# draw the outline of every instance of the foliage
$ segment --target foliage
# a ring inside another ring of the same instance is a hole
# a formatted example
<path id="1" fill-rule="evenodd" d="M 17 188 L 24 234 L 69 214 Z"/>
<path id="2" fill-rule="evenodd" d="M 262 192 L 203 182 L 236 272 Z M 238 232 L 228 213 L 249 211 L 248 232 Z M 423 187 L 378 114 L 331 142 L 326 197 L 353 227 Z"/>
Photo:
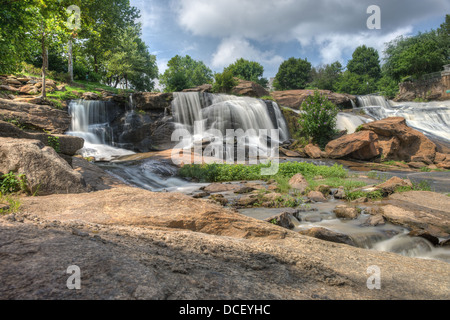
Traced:
<path id="1" fill-rule="evenodd" d="M 399 90 L 399 84 L 397 83 L 399 82 L 387 75 L 383 75 L 380 79 L 377 84 L 379 94 L 382 95 L 388 99 L 393 99 L 398 94 Z"/>
<path id="2" fill-rule="evenodd" d="M 6 209 L 0 209 L 0 214 L 10 214 L 17 213 L 22 205 L 20 201 L 14 197 L 8 195 L 4 195 L 1 191 L 0 193 L 0 203 L 2 203 L 7 204 L 8 208 Z"/>
<path id="3" fill-rule="evenodd" d="M 197 61 L 193 59 L 188 55 L 184 57 L 177 55 L 168 62 L 168 68 L 163 75 L 160 76 L 160 83 L 165 87 L 165 92 L 176 92 L 202 85 L 207 83 L 211 83 L 213 78 L 212 71 L 201 61 Z"/>
<path id="4" fill-rule="evenodd" d="M 311 82 L 308 86 L 319 89 L 323 90 L 327 90 L 334 91 L 337 83 L 341 77 L 343 68 L 340 62 L 336 61 L 336 62 L 315 68 L 312 68 L 311 73 Z"/>
<path id="5" fill-rule="evenodd" d="M 22 174 L 15 174 L 14 172 L 10 172 L 10 173 L 4 175 L 0 177 L 0 191 L 2 194 L 6 194 L 15 193 L 21 191 L 28 191 L 26 175 Z"/>
<path id="6" fill-rule="evenodd" d="M 215 77 L 215 79 L 212 90 L 215 93 L 230 93 L 233 87 L 235 87 L 238 83 L 238 82 L 235 78 L 231 70 L 225 70 L 221 73 L 216 73 L 214 77 Z"/>
<path id="7" fill-rule="evenodd" d="M 285 90 L 304 89 L 308 82 L 311 70 L 311 63 L 306 60 L 293 58 L 284 61 L 280 66 L 274 81 L 274 86 L 276 90 Z"/>
<path id="8" fill-rule="evenodd" d="M 274 178 L 269 176 L 261 176 L 261 169 L 270 167 L 270 164 L 248 165 L 211 164 L 204 164 L 202 165 L 185 165 L 180 169 L 179 174 L 182 177 L 189 177 L 194 178 L 200 181 L 210 182 L 233 181 L 252 180 L 269 179 Z M 279 164 L 279 170 L 275 177 L 275 179 L 280 183 L 279 177 L 291 177 L 300 172 L 306 178 L 312 178 L 319 175 L 326 178 L 333 177 L 343 178 L 347 177 L 347 171 L 341 166 L 335 164 L 333 167 L 323 166 L 317 166 L 313 164 L 304 162 L 289 162 Z"/>
<path id="9" fill-rule="evenodd" d="M 60 141 L 59 137 L 54 136 L 50 135 L 48 137 L 48 142 L 49 146 L 53 148 L 57 153 L 59 153 L 61 152 L 60 145 Z"/>
<path id="10" fill-rule="evenodd" d="M 355 49 L 353 53 L 352 58 L 347 65 L 347 70 L 352 73 L 362 76 L 367 75 L 371 78 L 377 80 L 380 78 L 381 74 L 379 55 L 376 49 L 362 45 Z"/>
<path id="11" fill-rule="evenodd" d="M 264 67 L 260 64 L 258 62 L 250 61 L 240 58 L 230 65 L 224 69 L 224 72 L 231 72 L 233 76 L 239 78 L 243 80 L 252 81 L 261 85 L 264 87 L 267 87 L 269 81 L 265 78 L 263 78 L 264 71 Z"/>
<path id="12" fill-rule="evenodd" d="M 300 114 L 300 123 L 302 128 L 302 132 L 307 136 L 311 138 L 323 148 L 333 137 L 336 131 L 336 121 L 338 112 L 338 108 L 329 100 L 327 96 L 319 93 L 319 91 L 315 91 L 313 95 L 309 95 L 302 104 L 301 108 L 304 112 Z"/>
<path id="13" fill-rule="evenodd" d="M 376 92 L 377 90 L 377 82 L 375 78 L 372 78 L 368 75 L 360 75 L 351 72 L 347 70 L 342 75 L 336 83 L 335 88 L 336 92 L 342 93 L 346 93 L 356 95 L 364 95 Z"/>
<path id="14" fill-rule="evenodd" d="M 384 52 L 385 56 L 385 63 L 383 68 L 387 75 L 398 81 L 407 76 L 411 76 L 418 79 L 425 74 L 441 71 L 444 64 L 450 63 L 450 37 L 449 33 L 450 25 L 450 15 L 447 14 L 445 21 L 438 30 L 433 30 L 410 37 L 400 36 L 386 44 L 386 48 Z"/>
<path id="15" fill-rule="evenodd" d="M 371 200 L 382 200 L 383 198 L 383 192 L 379 190 L 375 190 L 377 191 L 366 192 L 362 191 L 353 191 L 346 193 L 346 200 L 349 201 L 353 201 L 362 198 L 367 198 Z"/>

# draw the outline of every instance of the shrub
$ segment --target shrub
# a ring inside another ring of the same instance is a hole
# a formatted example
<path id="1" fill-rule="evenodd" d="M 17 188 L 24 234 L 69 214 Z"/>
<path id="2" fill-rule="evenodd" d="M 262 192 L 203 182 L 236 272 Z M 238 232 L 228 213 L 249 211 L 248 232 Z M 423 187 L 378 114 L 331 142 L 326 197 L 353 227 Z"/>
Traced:
<path id="1" fill-rule="evenodd" d="M 49 135 L 48 138 L 48 142 L 49 146 L 53 148 L 57 153 L 59 153 L 61 152 L 60 145 L 60 141 L 59 137 Z"/>
<path id="2" fill-rule="evenodd" d="M 6 194 L 15 193 L 21 191 L 27 191 L 28 187 L 27 186 L 27 180 L 25 175 L 23 174 L 16 174 L 12 172 L 9 173 L 4 175 L 0 177 L 0 191 L 2 194 Z"/>
<path id="3" fill-rule="evenodd" d="M 233 88 L 234 87 L 238 84 L 238 80 L 234 77 L 232 71 L 228 70 L 228 72 L 226 69 L 223 73 L 219 73 L 215 74 L 215 81 L 212 89 L 214 93 L 230 93 Z"/>
<path id="4" fill-rule="evenodd" d="M 306 98 L 301 107 L 304 112 L 300 114 L 300 123 L 302 127 L 302 132 L 309 137 L 321 147 L 325 147 L 328 142 L 332 139 L 336 132 L 336 121 L 338 112 L 338 108 L 331 102 L 327 96 L 319 93 L 319 91 L 315 91 L 314 95 L 310 95 Z"/>

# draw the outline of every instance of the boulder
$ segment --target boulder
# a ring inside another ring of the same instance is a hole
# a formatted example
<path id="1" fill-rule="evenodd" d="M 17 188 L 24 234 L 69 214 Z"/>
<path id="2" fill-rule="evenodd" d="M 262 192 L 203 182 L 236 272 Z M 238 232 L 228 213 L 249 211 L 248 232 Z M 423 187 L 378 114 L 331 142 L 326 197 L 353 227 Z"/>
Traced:
<path id="1" fill-rule="evenodd" d="M 39 93 L 39 90 L 33 85 L 25 85 L 20 88 L 20 93 L 23 94 L 35 95 Z"/>
<path id="2" fill-rule="evenodd" d="M 304 157 L 304 154 L 298 153 L 300 152 L 290 150 L 280 147 L 279 149 L 281 154 L 287 157 L 302 158 Z"/>
<path id="3" fill-rule="evenodd" d="M 414 230 L 407 234 L 411 237 L 420 237 L 425 239 L 431 243 L 435 246 L 438 246 L 440 242 L 439 238 L 436 237 L 423 230 Z"/>
<path id="4" fill-rule="evenodd" d="M 380 142 L 379 147 L 382 154 L 386 160 L 390 160 L 405 161 L 409 162 L 415 160 L 423 160 L 432 164 L 436 158 L 437 146 L 422 133 L 407 126 L 405 118 L 399 117 L 392 117 L 362 125 L 361 130 L 375 132 L 378 136 Z"/>
<path id="5" fill-rule="evenodd" d="M 327 200 L 323 194 L 321 192 L 317 191 L 311 191 L 308 195 L 307 197 L 311 200 L 315 202 L 326 202 Z"/>
<path id="6" fill-rule="evenodd" d="M 145 111 L 149 110 L 150 111 L 160 111 L 164 112 L 165 109 L 171 106 L 171 103 L 173 99 L 173 93 L 159 93 L 143 92 L 133 94 L 132 98 L 135 103 L 137 108 Z"/>
<path id="7" fill-rule="evenodd" d="M 87 100 L 99 100 L 100 98 L 101 97 L 97 94 L 92 92 L 85 92 L 84 94 L 83 92 L 82 99 Z"/>
<path id="8" fill-rule="evenodd" d="M 0 119 L 16 119 L 23 125 L 41 131 L 45 130 L 57 134 L 62 134 L 68 131 L 71 121 L 71 117 L 66 112 L 52 108 L 48 106 L 13 101 L 4 99 L 0 99 Z"/>
<path id="9" fill-rule="evenodd" d="M 244 195 L 237 201 L 237 205 L 241 207 L 248 207 L 252 206 L 256 203 L 258 202 L 258 197 L 255 195 Z"/>
<path id="10" fill-rule="evenodd" d="M 360 214 L 359 210 L 358 209 L 354 207 L 350 207 L 346 205 L 340 205 L 336 207 L 333 212 L 334 212 L 337 218 L 344 219 L 348 219 L 352 220 L 357 218 Z"/>
<path id="11" fill-rule="evenodd" d="M 377 189 L 382 191 L 384 195 L 388 195 L 393 194 L 398 187 L 413 187 L 413 185 L 409 179 L 405 180 L 397 177 L 392 177 L 392 178 L 383 183 L 376 186 L 376 190 Z"/>
<path id="12" fill-rule="evenodd" d="M 344 199 L 346 198 L 346 194 L 345 189 L 344 187 L 339 187 L 339 188 L 333 191 L 332 192 L 333 195 L 335 199 Z"/>
<path id="13" fill-rule="evenodd" d="M 41 142 L 37 140 L 0 138 L 0 172 L 13 172 L 26 175 L 28 186 L 32 192 L 38 191 L 38 195 L 76 193 L 82 193 L 87 191 L 84 181 L 80 173 L 73 170 L 66 161 L 61 158 L 52 148 L 46 146 Z"/>
<path id="14" fill-rule="evenodd" d="M 50 135 L 43 133 L 32 133 L 26 132 L 22 130 L 13 124 L 2 121 L 0 121 L 0 137 L 6 137 L 20 139 L 24 139 L 37 140 L 41 141 L 44 145 L 49 146 L 49 139 Z M 76 155 L 77 151 L 83 148 L 84 144 L 84 139 L 79 137 L 63 135 L 51 135 L 59 139 L 59 145 L 61 154 L 72 156 Z"/>
<path id="15" fill-rule="evenodd" d="M 238 85 L 234 87 L 233 86 L 232 93 L 234 94 L 243 96 L 247 96 L 257 98 L 270 95 L 270 93 L 260 85 L 254 82 L 235 78 L 238 80 Z"/>
<path id="16" fill-rule="evenodd" d="M 363 226 L 381 226 L 386 224 L 385 220 L 382 215 L 382 214 L 371 215 L 364 223 Z"/>
<path id="17" fill-rule="evenodd" d="M 211 92 L 212 90 L 212 85 L 210 84 L 206 84 L 193 88 L 185 89 L 181 92 Z"/>
<path id="18" fill-rule="evenodd" d="M 328 143 L 325 150 L 329 158 L 336 159 L 345 158 L 345 157 L 362 160 L 369 160 L 379 156 L 378 143 L 378 135 L 372 132 L 368 131 L 361 131 L 356 133 L 344 136 L 336 140 L 334 140 Z"/>
<path id="19" fill-rule="evenodd" d="M 307 230 L 300 231 L 299 233 L 307 236 L 312 237 L 326 241 L 345 244 L 352 246 L 356 246 L 356 245 L 351 237 L 347 235 L 329 230 L 329 229 L 319 227 L 315 227 Z"/>
<path id="20" fill-rule="evenodd" d="M 292 188 L 297 190 L 301 193 L 304 193 L 308 187 L 308 185 L 309 185 L 307 181 L 303 176 L 301 173 L 295 175 L 290 179 L 289 184 L 291 187 Z"/>
<path id="21" fill-rule="evenodd" d="M 5 91 L 20 92 L 20 90 L 19 89 L 9 85 L 0 85 L 0 90 Z"/>
<path id="22" fill-rule="evenodd" d="M 322 150 L 317 146 L 312 144 L 308 144 L 304 149 L 304 151 L 310 158 L 314 159 L 318 159 L 322 157 Z"/>
<path id="23" fill-rule="evenodd" d="M 203 191 L 210 193 L 216 193 L 232 191 L 236 191 L 240 189 L 241 188 L 239 185 L 235 184 L 226 184 L 218 183 L 214 183 L 202 189 L 204 190 Z"/>
<path id="24" fill-rule="evenodd" d="M 290 212 L 284 212 L 266 219 L 265 220 L 265 221 L 275 225 L 277 225 L 287 229 L 291 230 L 295 228 L 295 224 L 293 222 L 295 218 L 294 217 Z"/>
<path id="25" fill-rule="evenodd" d="M 288 90 L 286 91 L 276 91 L 271 93 L 271 96 L 275 99 L 278 104 L 295 109 L 300 109 L 303 102 L 308 96 L 314 94 L 314 91 L 310 90 Z M 356 97 L 351 95 L 345 94 L 341 94 L 326 90 L 319 90 L 320 93 L 327 95 L 331 102 L 332 102 L 336 105 L 349 109 L 353 108 L 352 101 L 356 101 Z"/>

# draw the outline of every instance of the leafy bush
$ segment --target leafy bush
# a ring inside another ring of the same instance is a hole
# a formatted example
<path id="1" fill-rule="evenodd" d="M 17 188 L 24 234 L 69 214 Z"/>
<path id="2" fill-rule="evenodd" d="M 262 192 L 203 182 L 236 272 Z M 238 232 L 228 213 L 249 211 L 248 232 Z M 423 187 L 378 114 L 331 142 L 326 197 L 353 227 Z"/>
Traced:
<path id="1" fill-rule="evenodd" d="M 311 138 L 323 148 L 332 138 L 336 132 L 336 121 L 338 112 L 338 108 L 331 102 L 327 96 L 319 93 L 319 91 L 315 91 L 314 95 L 310 95 L 306 98 L 301 107 L 304 112 L 300 114 L 300 123 L 302 127 L 302 133 Z"/>
<path id="2" fill-rule="evenodd" d="M 49 146 L 53 148 L 57 153 L 59 153 L 61 152 L 60 145 L 60 141 L 59 137 L 54 136 L 50 135 L 48 137 L 48 142 Z"/>
<path id="3" fill-rule="evenodd" d="M 247 165 L 209 164 L 204 164 L 202 165 L 186 165 L 180 169 L 179 174 L 182 177 L 189 177 L 194 178 L 200 181 L 211 182 L 215 182 L 232 181 L 269 179 L 274 177 L 261 175 L 261 168 L 270 168 L 270 164 L 262 164 L 249 166 Z M 343 178 L 347 177 L 347 171 L 340 165 L 335 164 L 333 167 L 323 166 L 317 166 L 313 164 L 304 162 L 288 162 L 279 164 L 279 170 L 275 177 L 291 177 L 300 172 L 306 178 L 312 178 L 319 175 L 325 178 L 329 178 L 334 177 L 339 178 Z M 281 179 L 276 179 L 277 181 L 281 181 Z"/>
<path id="4" fill-rule="evenodd" d="M 0 191 L 2 194 L 6 194 L 15 193 L 21 191 L 27 191 L 28 187 L 27 186 L 27 180 L 25 175 L 23 174 L 16 174 L 12 172 L 9 173 L 4 175 L 0 177 Z"/>
<path id="5" fill-rule="evenodd" d="M 227 93 L 231 92 L 232 88 L 236 86 L 238 82 L 234 77 L 234 76 L 231 70 L 226 70 L 222 73 L 216 73 L 215 76 L 215 81 L 212 89 L 214 93 Z"/>

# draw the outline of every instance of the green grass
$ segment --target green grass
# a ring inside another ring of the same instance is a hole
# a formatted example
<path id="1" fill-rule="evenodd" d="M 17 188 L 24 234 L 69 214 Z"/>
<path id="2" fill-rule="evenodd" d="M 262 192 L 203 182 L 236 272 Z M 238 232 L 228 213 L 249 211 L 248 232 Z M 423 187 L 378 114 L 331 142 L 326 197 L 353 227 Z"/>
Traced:
<path id="1" fill-rule="evenodd" d="M 413 183 L 413 186 L 411 187 L 407 186 L 399 187 L 395 189 L 395 192 L 399 193 L 411 191 L 432 191 L 430 184 L 426 181 L 422 181 L 418 183 Z"/>
<path id="2" fill-rule="evenodd" d="M 5 195 L 0 192 L 0 203 L 6 204 L 10 207 L 7 209 L 0 209 L 0 214 L 8 214 L 17 213 L 19 210 L 21 206 L 21 201 L 16 198 L 10 195 Z"/>
<path id="3" fill-rule="evenodd" d="M 242 181 L 240 180 L 266 180 L 273 179 L 277 180 L 277 177 L 291 177 L 300 172 L 306 179 L 312 179 L 317 176 L 321 176 L 326 179 L 331 177 L 342 178 L 346 178 L 348 174 L 346 170 L 341 166 L 336 164 L 332 167 L 324 166 L 317 166 L 313 164 L 304 162 L 289 162 L 280 164 L 278 173 L 273 176 L 265 176 L 261 175 L 261 168 L 270 168 L 270 164 L 246 165 L 211 164 L 197 165 L 187 165 L 180 169 L 179 174 L 182 177 L 189 177 L 197 179 L 198 181 L 209 182 Z M 285 180 L 280 180 L 281 184 L 285 184 Z"/>
<path id="4" fill-rule="evenodd" d="M 338 188 L 342 186 L 347 191 L 345 192 L 358 188 L 363 187 L 367 185 L 367 183 L 361 181 L 349 180 L 341 178 L 335 177 L 331 177 L 323 180 L 308 180 L 310 190 L 315 190 L 321 185 L 326 185 L 331 187 L 332 188 Z"/>
<path id="5" fill-rule="evenodd" d="M 366 197 L 371 200 L 381 200 L 383 199 L 383 195 L 382 191 L 378 190 L 376 191 L 368 192 L 360 191 L 356 191 L 348 192 L 346 195 L 346 200 L 351 201 L 353 201 L 362 198 L 366 198 Z"/>

